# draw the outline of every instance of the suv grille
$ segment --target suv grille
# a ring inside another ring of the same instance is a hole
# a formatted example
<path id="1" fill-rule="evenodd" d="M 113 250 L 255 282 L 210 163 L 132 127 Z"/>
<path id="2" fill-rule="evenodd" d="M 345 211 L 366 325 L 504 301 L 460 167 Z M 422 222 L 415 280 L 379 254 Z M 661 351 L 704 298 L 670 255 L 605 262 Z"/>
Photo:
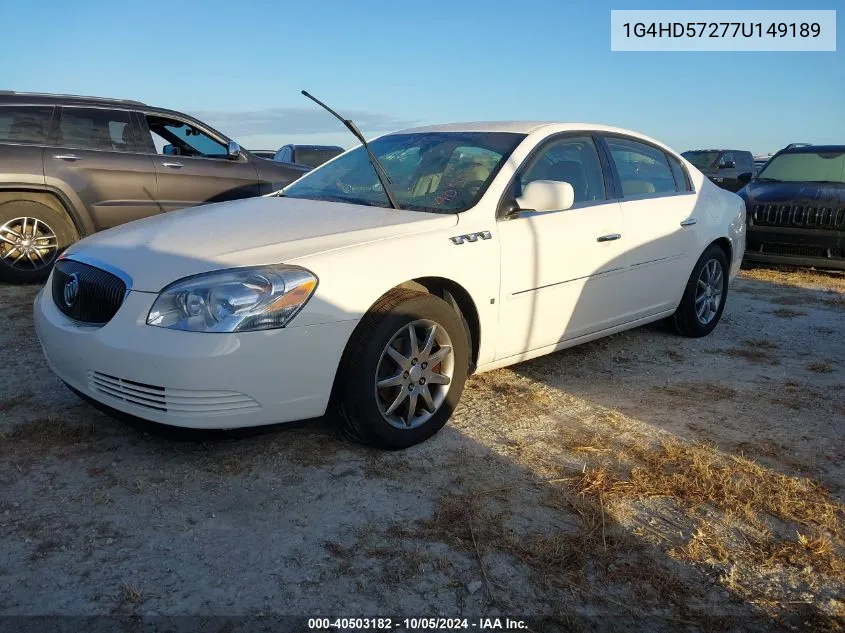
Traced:
<path id="1" fill-rule="evenodd" d="M 56 263 L 52 276 L 52 295 L 55 303 L 59 310 L 69 317 L 79 322 L 102 325 L 110 321 L 120 307 L 126 294 L 126 283 L 116 276 L 96 267 L 69 259 L 63 259 Z M 76 283 L 72 282 L 75 277 Z"/>
<path id="2" fill-rule="evenodd" d="M 809 205 L 798 205 L 758 204 L 753 207 L 753 223 L 762 226 L 775 226 L 833 230 L 845 230 L 845 208 L 839 208 L 821 207 Z"/>

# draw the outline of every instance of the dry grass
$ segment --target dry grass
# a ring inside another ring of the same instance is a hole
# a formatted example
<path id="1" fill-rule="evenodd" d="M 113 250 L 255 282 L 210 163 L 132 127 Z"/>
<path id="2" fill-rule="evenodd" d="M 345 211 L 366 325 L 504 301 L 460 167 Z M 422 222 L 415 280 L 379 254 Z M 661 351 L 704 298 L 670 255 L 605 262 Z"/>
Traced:
<path id="1" fill-rule="evenodd" d="M 34 395 L 30 392 L 20 393 L 8 397 L 1 401 L 0 402 L 0 413 L 5 413 L 28 403 Z"/>
<path id="2" fill-rule="evenodd" d="M 126 584 L 121 584 L 119 592 L 119 598 L 122 603 L 127 604 L 136 604 L 140 602 L 142 598 L 142 592 L 140 588 L 134 585 Z"/>
<path id="3" fill-rule="evenodd" d="M 822 360 L 820 361 L 815 361 L 811 362 L 806 365 L 806 369 L 813 372 L 820 373 L 833 373 L 833 365 L 830 361 L 826 360 Z"/>
<path id="4" fill-rule="evenodd" d="M 770 267 L 757 266 L 753 268 L 741 270 L 741 278 L 766 282 L 786 286 L 845 294 L 845 273 L 820 271 L 804 268 L 784 266 L 778 267 Z"/>
<path id="5" fill-rule="evenodd" d="M 799 316 L 806 316 L 808 313 L 802 310 L 797 310 L 789 308 L 779 308 L 768 313 L 780 318 L 784 318 L 789 319 L 795 318 Z"/>
<path id="6" fill-rule="evenodd" d="M 79 425 L 70 423 L 57 416 L 47 416 L 19 424 L 1 438 L 6 441 L 0 441 L 0 448 L 5 447 L 9 448 L 14 445 L 23 443 L 46 450 L 53 446 L 67 446 L 79 443 L 91 437 L 94 429 L 93 424 Z"/>
<path id="7" fill-rule="evenodd" d="M 755 525 L 762 525 L 762 514 L 815 530 L 823 530 L 841 540 L 845 537 L 845 506 L 832 498 L 829 493 L 810 479 L 785 475 L 765 468 L 744 457 L 722 453 L 710 446 L 697 443 L 684 443 L 674 439 L 662 442 L 657 448 L 645 451 L 635 447 L 631 454 L 636 460 L 627 477 L 611 472 L 605 467 L 585 471 L 577 489 L 586 496 L 599 494 L 640 498 L 671 497 L 685 505 L 698 506 L 709 503 L 731 515 L 741 517 Z"/>
<path id="8" fill-rule="evenodd" d="M 780 360 L 774 355 L 773 351 L 777 349 L 777 344 L 773 341 L 766 339 L 756 339 L 754 340 L 746 340 L 741 346 L 725 349 L 718 349 L 708 350 L 709 353 L 721 353 L 736 358 L 741 358 L 753 364 L 766 364 L 775 366 L 780 364 Z"/>

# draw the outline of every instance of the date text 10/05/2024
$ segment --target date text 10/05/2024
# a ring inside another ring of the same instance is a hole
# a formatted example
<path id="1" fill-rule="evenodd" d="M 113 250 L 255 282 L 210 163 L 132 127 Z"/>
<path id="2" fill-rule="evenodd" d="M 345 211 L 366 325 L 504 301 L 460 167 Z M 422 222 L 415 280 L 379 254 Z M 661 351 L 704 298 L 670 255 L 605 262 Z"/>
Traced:
<path id="1" fill-rule="evenodd" d="M 308 628 L 312 630 L 334 630 L 338 629 L 347 630 L 388 630 L 399 628 L 415 631 L 422 630 L 527 630 L 528 626 L 524 620 L 516 618 L 480 618 L 474 619 L 460 618 L 377 618 L 308 618 Z"/>

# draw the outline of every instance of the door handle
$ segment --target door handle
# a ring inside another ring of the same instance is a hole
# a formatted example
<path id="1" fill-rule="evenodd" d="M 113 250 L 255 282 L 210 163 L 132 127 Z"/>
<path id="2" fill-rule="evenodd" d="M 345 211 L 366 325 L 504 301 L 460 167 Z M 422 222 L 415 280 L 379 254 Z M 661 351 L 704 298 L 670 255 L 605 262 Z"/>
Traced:
<path id="1" fill-rule="evenodd" d="M 163 162 L 162 165 L 169 168 L 176 169 L 180 169 L 184 166 L 183 165 L 182 163 L 174 162 Z"/>
<path id="2" fill-rule="evenodd" d="M 680 226 L 685 227 L 696 225 L 697 221 L 695 218 L 689 218 L 680 222 Z"/>
<path id="3" fill-rule="evenodd" d="M 71 154 L 59 154 L 52 157 L 57 160 L 61 160 L 65 161 L 74 162 L 82 159 L 78 156 Z"/>
<path id="4" fill-rule="evenodd" d="M 607 242 L 617 240 L 621 238 L 621 234 L 616 233 L 614 234 L 610 234 L 601 236 L 597 238 L 597 242 Z"/>

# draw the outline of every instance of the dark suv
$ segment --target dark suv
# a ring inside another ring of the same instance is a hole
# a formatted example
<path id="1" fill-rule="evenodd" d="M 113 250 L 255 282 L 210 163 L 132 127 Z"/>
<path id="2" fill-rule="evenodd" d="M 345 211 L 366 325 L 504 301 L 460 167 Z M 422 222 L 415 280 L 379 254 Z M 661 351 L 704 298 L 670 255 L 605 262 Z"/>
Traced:
<path id="1" fill-rule="evenodd" d="M 45 279 L 58 254 L 72 242 L 93 232 L 159 213 L 200 204 L 261 195 L 282 188 L 307 171 L 307 167 L 283 164 L 257 158 L 221 133 L 194 118 L 175 111 L 151 107 L 136 101 L 74 96 L 31 94 L 0 91 L 0 279 L 15 282 L 33 282 Z"/>
<path id="2" fill-rule="evenodd" d="M 742 188 L 753 176 L 755 170 L 753 156 L 750 151 L 722 149 L 712 150 L 693 150 L 685 152 L 681 155 L 696 167 L 715 184 L 724 189 L 735 192 Z"/>
<path id="3" fill-rule="evenodd" d="M 806 265 L 827 268 L 845 269 L 845 145 L 815 146 L 803 145 L 782 150 L 774 155 L 760 172 L 739 194 L 746 202 L 748 229 L 745 256 L 747 260 L 786 264 Z"/>

